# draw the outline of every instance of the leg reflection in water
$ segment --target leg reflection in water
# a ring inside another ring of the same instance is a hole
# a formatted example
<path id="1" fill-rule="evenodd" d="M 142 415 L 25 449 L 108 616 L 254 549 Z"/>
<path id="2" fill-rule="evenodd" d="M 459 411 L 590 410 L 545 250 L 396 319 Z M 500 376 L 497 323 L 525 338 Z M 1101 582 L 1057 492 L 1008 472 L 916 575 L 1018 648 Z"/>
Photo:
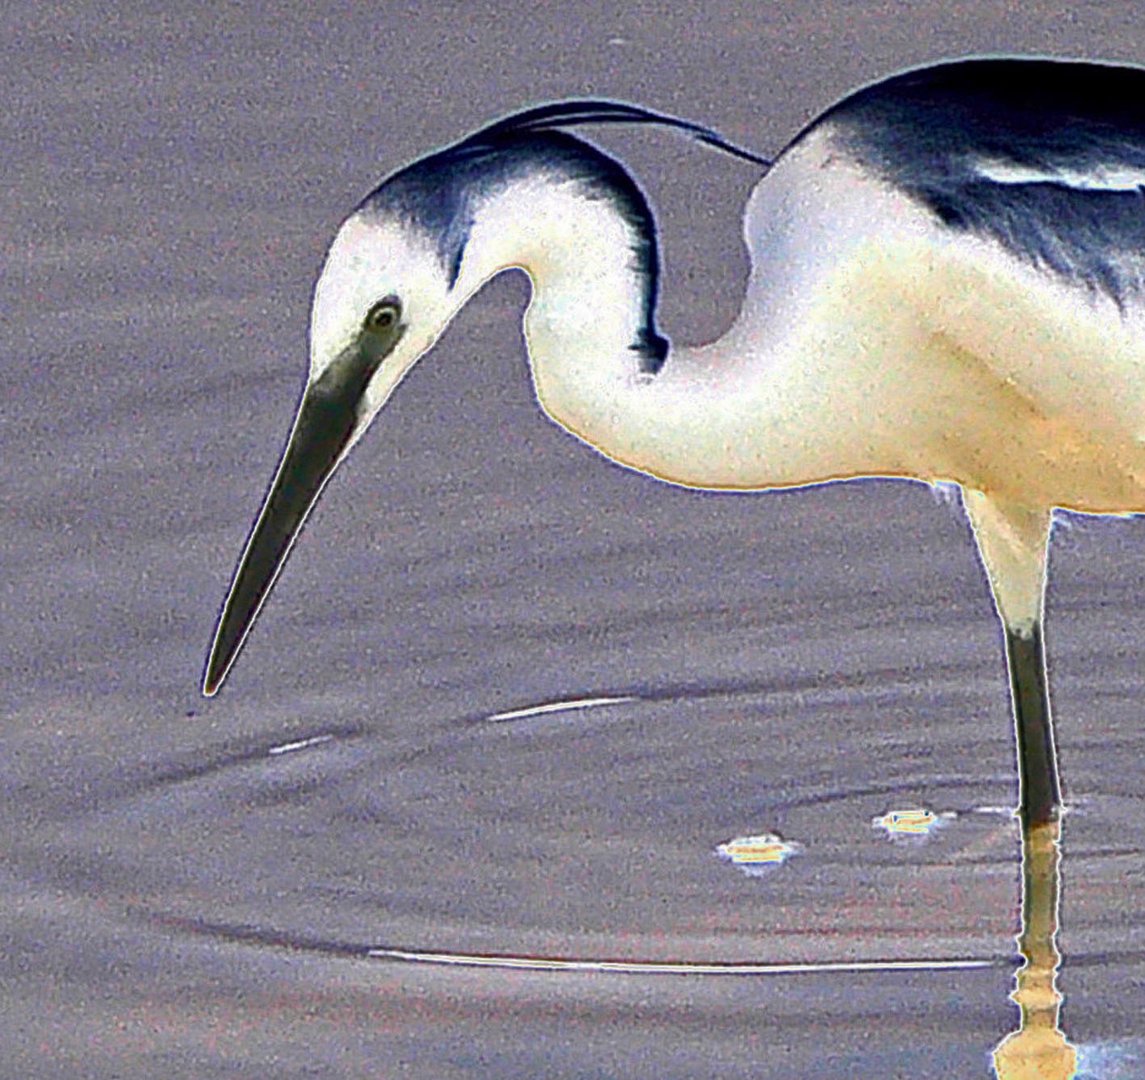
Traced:
<path id="1" fill-rule="evenodd" d="M 1077 1053 L 1058 1026 L 1062 997 L 1056 986 L 1056 976 L 1061 960 L 1056 941 L 1058 926 L 1061 818 L 1056 814 L 1049 822 L 1023 827 L 1022 929 L 1018 944 L 1025 963 L 1016 974 L 1017 988 L 1011 996 L 1020 1009 L 1020 1027 L 1000 1043 L 993 1054 L 995 1071 L 1000 1080 L 1069 1080 L 1076 1075 Z"/>

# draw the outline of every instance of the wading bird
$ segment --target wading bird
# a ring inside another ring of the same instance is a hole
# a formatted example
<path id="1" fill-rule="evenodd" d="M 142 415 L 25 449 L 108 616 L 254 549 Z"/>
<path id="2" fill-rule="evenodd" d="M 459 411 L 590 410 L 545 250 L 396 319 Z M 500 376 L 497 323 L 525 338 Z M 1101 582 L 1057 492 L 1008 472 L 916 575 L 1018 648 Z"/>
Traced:
<path id="1" fill-rule="evenodd" d="M 873 476 L 959 484 L 1004 631 L 1017 738 L 1021 819 L 1025 828 L 1057 822 L 1060 802 L 1041 630 L 1047 547 L 1054 507 L 1101 515 L 1145 511 L 1145 72 L 1125 67 L 1044 60 L 989 59 L 953 62 L 900 74 L 849 95 L 802 130 L 773 162 L 764 162 L 699 125 L 612 102 L 562 102 L 507 117 L 392 174 L 352 212 L 335 237 L 314 291 L 309 379 L 281 463 L 236 571 L 207 664 L 204 693 L 218 691 L 322 487 L 407 373 L 476 290 L 502 270 L 521 267 L 533 282 L 524 328 L 536 395 L 547 416 L 612 460 L 665 481 L 696 488 L 768 490 Z M 620 163 L 567 130 L 575 124 L 662 123 L 768 167 L 748 203 L 744 232 L 753 267 L 740 315 L 724 337 L 698 349 L 673 349 L 655 326 L 659 257 L 655 219 L 639 187 Z"/>

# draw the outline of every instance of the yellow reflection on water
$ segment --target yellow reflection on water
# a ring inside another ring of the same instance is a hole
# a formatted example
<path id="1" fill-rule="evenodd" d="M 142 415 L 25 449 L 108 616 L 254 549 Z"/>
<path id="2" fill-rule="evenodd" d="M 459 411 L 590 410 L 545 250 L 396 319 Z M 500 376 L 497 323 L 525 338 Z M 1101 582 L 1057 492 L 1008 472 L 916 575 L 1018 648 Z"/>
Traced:
<path id="1" fill-rule="evenodd" d="M 1023 915 L 1019 946 L 1025 962 L 1016 975 L 1017 988 L 1010 996 L 1020 1009 L 1020 1028 L 1004 1039 L 994 1051 L 994 1067 L 999 1080 L 1070 1080 L 1077 1071 L 1077 1051 L 1058 1026 L 1062 997 L 1056 985 L 1056 976 L 1061 960 L 1057 945 L 1060 874 L 1060 820 L 1023 830 Z"/>

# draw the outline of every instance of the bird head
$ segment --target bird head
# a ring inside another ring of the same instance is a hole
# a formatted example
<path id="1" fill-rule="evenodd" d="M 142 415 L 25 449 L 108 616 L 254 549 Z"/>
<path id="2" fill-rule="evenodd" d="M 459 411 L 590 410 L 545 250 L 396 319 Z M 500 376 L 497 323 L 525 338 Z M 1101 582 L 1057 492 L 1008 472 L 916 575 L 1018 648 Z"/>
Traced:
<path id="1" fill-rule="evenodd" d="M 538 178 L 550 186 L 572 185 L 589 201 L 608 199 L 627 225 L 633 272 L 641 276 L 642 315 L 631 348 L 647 371 L 655 371 L 666 355 L 667 343 L 656 334 L 653 321 L 657 272 L 653 217 L 643 195 L 619 163 L 562 129 L 583 123 L 639 123 L 671 126 L 722 150 L 761 164 L 763 160 L 699 125 L 623 103 L 580 101 L 541 106 L 500 120 L 393 173 L 346 218 L 331 245 L 315 289 L 310 332 L 310 371 L 293 427 L 273 481 L 245 547 L 220 616 L 204 678 L 203 693 L 213 696 L 231 668 L 307 517 L 330 477 L 417 360 L 426 353 L 467 299 L 497 270 L 520 264 L 506 246 L 505 230 L 480 219 L 489 204 Z M 516 203 L 511 209 L 515 224 L 528 209 Z"/>
<path id="2" fill-rule="evenodd" d="M 209 697 L 222 684 L 324 486 L 409 370 L 432 346 L 457 311 L 489 275 L 514 262 L 495 236 L 477 222 L 482 207 L 537 171 L 578 175 L 587 167 L 591 178 L 602 169 L 621 169 L 604 156 L 564 133 L 516 132 L 494 139 L 469 139 L 416 162 L 388 178 L 344 221 L 331 245 L 315 288 L 310 331 L 310 370 L 293 427 L 276 474 L 242 556 L 220 617 L 202 688 Z M 481 258 L 466 260 L 472 247 L 480 248 Z M 641 202 L 632 212 L 648 214 Z M 483 236 L 473 242 L 475 227 Z"/>
<path id="3" fill-rule="evenodd" d="M 310 329 L 310 370 L 294 423 L 276 474 L 246 546 L 220 619 L 204 679 L 204 694 L 213 695 L 225 677 L 286 560 L 300 529 L 329 479 L 414 363 L 431 347 L 457 308 L 446 272 L 421 233 L 381 207 L 362 206 L 343 223 L 330 248 L 315 289 Z"/>
<path id="4" fill-rule="evenodd" d="M 310 331 L 310 373 L 300 408 L 300 417 L 311 400 L 336 400 L 346 408 L 341 419 L 347 441 L 340 456 L 355 442 L 417 359 L 430 349 L 459 306 L 452 294 L 451 282 L 424 236 L 389 213 L 361 207 L 342 224 L 330 248 L 314 291 Z"/>

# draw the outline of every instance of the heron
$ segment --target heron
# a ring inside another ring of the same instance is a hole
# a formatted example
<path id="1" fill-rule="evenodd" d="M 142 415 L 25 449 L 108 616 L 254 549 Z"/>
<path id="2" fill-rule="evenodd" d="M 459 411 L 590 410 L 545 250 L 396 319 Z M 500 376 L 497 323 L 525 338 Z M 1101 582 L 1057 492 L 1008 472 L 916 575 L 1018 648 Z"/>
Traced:
<path id="1" fill-rule="evenodd" d="M 1020 819 L 1025 830 L 1055 822 L 1062 809 L 1042 628 L 1048 545 L 1054 510 L 1121 515 L 1145 511 L 1145 76 L 1145 70 L 1109 64 L 1036 58 L 975 58 L 912 69 L 856 90 L 807 124 L 771 161 L 702 125 L 621 102 L 577 100 L 542 105 L 498 120 L 395 171 L 357 205 L 337 230 L 314 288 L 309 374 L 280 463 L 233 576 L 206 665 L 203 694 L 218 692 L 325 484 L 409 372 L 473 295 L 502 270 L 521 269 L 532 282 L 523 328 L 536 399 L 549 418 L 612 461 L 672 484 L 694 488 L 763 491 L 877 477 L 958 485 L 1001 623 L 1016 739 Z M 696 348 L 673 348 L 656 324 L 661 252 L 654 213 L 642 188 L 618 160 L 570 128 L 608 123 L 667 125 L 763 170 L 746 207 L 744 234 L 752 266 L 739 316 L 719 339 Z"/>

